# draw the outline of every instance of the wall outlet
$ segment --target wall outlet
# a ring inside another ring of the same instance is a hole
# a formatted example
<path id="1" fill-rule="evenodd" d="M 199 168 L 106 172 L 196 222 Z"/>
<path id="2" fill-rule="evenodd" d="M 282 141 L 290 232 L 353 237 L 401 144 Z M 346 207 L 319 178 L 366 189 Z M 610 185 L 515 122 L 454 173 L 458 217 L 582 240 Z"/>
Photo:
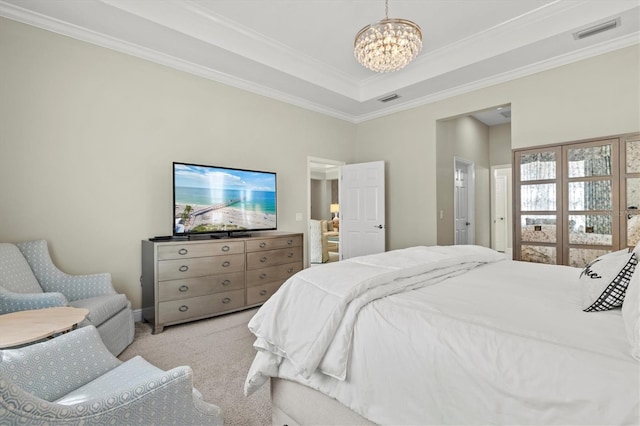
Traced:
<path id="1" fill-rule="evenodd" d="M 302 221 L 303 219 L 303 214 L 301 213 L 296 213 L 296 219 L 294 220 L 298 221 Z"/>

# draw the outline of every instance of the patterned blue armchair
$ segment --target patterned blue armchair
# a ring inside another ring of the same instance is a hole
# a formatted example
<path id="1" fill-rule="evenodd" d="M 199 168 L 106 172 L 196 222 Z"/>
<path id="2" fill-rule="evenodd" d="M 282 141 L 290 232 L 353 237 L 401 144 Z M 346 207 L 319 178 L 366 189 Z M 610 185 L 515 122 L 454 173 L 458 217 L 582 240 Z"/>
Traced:
<path id="1" fill-rule="evenodd" d="M 93 325 L 97 328 L 104 343 L 113 355 L 119 355 L 134 339 L 134 323 L 131 305 L 125 295 L 117 293 L 111 283 L 111 278 L 109 273 L 85 275 L 69 275 L 59 270 L 53 263 L 50 257 L 46 241 L 40 240 L 14 244 L 0 243 L 0 314 L 18 311 L 58 306 L 70 306 L 89 309 L 87 317 L 79 326 Z"/>
<path id="2" fill-rule="evenodd" d="M 193 386 L 193 374 L 190 367 L 184 366 L 164 371 L 147 362 L 139 356 L 123 362 L 114 357 L 103 344 L 95 328 L 89 325 L 50 340 L 17 349 L 0 350 L 0 424 L 13 424 L 48 425 L 111 424 L 204 425 L 208 424 L 221 425 L 223 418 L 220 407 L 202 401 L 201 395 Z"/>

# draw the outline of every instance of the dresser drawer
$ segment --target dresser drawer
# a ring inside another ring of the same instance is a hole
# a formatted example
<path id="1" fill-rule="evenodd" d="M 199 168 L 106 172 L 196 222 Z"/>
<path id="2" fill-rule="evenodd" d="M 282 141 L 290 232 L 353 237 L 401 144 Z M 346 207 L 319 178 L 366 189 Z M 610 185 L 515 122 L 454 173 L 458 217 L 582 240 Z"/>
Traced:
<path id="1" fill-rule="evenodd" d="M 291 276 L 302 269 L 302 264 L 298 261 L 296 262 L 280 265 L 247 271 L 246 278 L 247 287 L 255 286 L 276 281 L 283 282 Z"/>
<path id="2" fill-rule="evenodd" d="M 239 272 L 244 270 L 245 263 L 244 254 L 233 254 L 233 255 L 192 258 L 158 261 L 158 280 L 161 281 L 197 277 L 211 275 L 222 273 Z"/>
<path id="3" fill-rule="evenodd" d="M 252 305 L 262 303 L 266 301 L 270 297 L 278 290 L 281 285 L 280 281 L 248 288 L 247 289 L 247 305 Z"/>
<path id="4" fill-rule="evenodd" d="M 231 273 L 192 278 L 165 281 L 159 282 L 158 289 L 158 296 L 160 302 L 194 297 L 244 288 L 245 276 L 244 272 Z"/>
<path id="5" fill-rule="evenodd" d="M 268 250 L 291 247 L 302 247 L 302 236 L 297 235 L 297 236 L 280 237 L 274 238 L 256 239 L 246 240 L 246 248 L 247 252 L 259 251 Z"/>
<path id="6" fill-rule="evenodd" d="M 246 254 L 247 268 L 249 270 L 289 263 L 302 260 L 302 251 L 301 247 L 294 247 L 285 249 L 269 250 L 265 251 L 248 253 Z"/>
<path id="7" fill-rule="evenodd" d="M 244 253 L 244 241 L 225 241 L 223 242 L 200 243 L 177 244 L 168 244 L 158 246 L 157 251 L 158 260 L 193 258 L 220 255 Z"/>
<path id="8" fill-rule="evenodd" d="M 142 318 L 151 324 L 153 334 L 161 333 L 166 326 L 225 314 L 264 303 L 288 278 L 303 268 L 303 235 L 299 233 L 269 232 L 257 232 L 250 236 L 227 239 L 176 240 L 160 241 L 142 240 L 142 297 L 141 304 Z"/>
<path id="9" fill-rule="evenodd" d="M 244 290 L 236 290 L 232 291 L 185 299 L 163 302 L 159 303 L 158 312 L 159 322 L 164 323 L 168 323 L 202 317 L 243 307 L 245 304 Z"/>

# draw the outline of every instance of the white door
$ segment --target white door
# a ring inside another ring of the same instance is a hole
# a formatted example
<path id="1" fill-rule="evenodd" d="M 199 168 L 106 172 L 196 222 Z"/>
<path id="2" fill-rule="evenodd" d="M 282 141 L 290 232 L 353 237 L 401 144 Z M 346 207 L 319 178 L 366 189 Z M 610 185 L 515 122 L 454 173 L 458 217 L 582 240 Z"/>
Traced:
<path id="1" fill-rule="evenodd" d="M 492 221 L 493 225 L 492 234 L 492 248 L 497 251 L 509 253 L 511 246 L 511 238 L 512 234 L 511 229 L 511 217 L 512 213 L 511 208 L 511 166 L 494 166 L 492 169 Z"/>
<path id="2" fill-rule="evenodd" d="M 339 193 L 340 215 L 340 259 L 346 259 L 358 256 L 377 253 L 385 251 L 385 172 L 383 160 L 375 162 L 345 165 L 341 167 L 341 173 Z"/>
<path id="3" fill-rule="evenodd" d="M 455 245 L 475 244 L 475 230 L 473 222 L 474 201 L 474 182 L 473 163 L 459 159 L 455 159 L 454 200 L 455 224 Z"/>
<path id="4" fill-rule="evenodd" d="M 496 200 L 493 220 L 495 232 L 494 249 L 498 251 L 504 252 L 506 248 L 506 234 L 507 236 L 506 227 L 506 200 L 507 180 L 506 176 L 495 176 L 495 183 L 494 187 Z"/>

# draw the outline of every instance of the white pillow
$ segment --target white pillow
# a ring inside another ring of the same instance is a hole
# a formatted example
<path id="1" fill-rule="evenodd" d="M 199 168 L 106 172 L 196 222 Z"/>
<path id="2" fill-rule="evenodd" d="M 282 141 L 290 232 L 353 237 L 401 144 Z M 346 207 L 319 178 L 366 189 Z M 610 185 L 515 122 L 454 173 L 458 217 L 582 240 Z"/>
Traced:
<path id="1" fill-rule="evenodd" d="M 628 339 L 631 344 L 631 355 L 640 361 L 640 270 L 636 273 L 634 273 L 628 286 L 622 308 L 622 315 Z"/>
<path id="2" fill-rule="evenodd" d="M 580 276 L 582 291 L 582 304 L 585 312 L 604 311 L 622 306 L 626 289 L 636 266 L 637 262 L 636 255 L 625 249 L 619 251 L 600 256 L 585 267 Z"/>

